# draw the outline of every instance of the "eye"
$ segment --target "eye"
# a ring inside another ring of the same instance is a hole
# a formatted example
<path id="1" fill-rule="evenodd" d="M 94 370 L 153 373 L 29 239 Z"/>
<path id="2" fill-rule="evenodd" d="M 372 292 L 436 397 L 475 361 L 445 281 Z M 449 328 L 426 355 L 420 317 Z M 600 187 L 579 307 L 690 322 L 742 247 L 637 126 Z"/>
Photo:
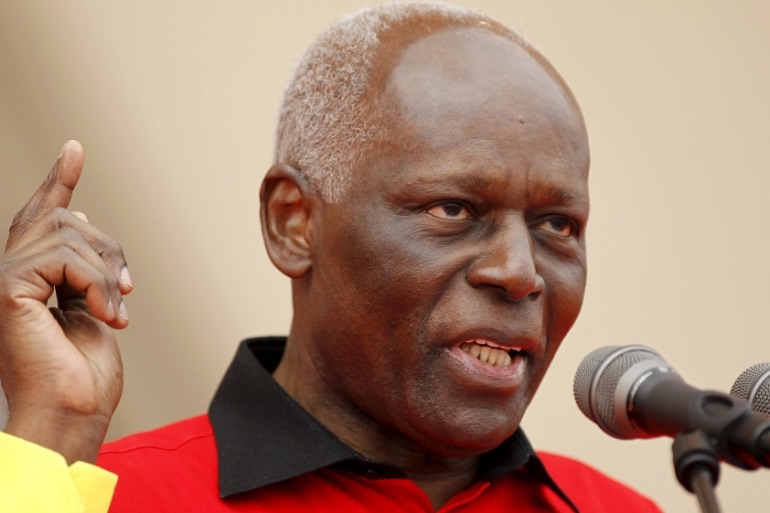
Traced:
<path id="1" fill-rule="evenodd" d="M 555 217 L 551 217 L 546 219 L 540 223 L 540 228 L 546 232 L 560 237 L 567 238 L 577 236 L 579 232 L 579 227 L 575 221 L 566 217 L 557 216 Z"/>
<path id="2" fill-rule="evenodd" d="M 447 202 L 432 207 L 427 210 L 427 213 L 434 217 L 441 219 L 462 220 L 472 218 L 469 210 L 463 203 L 454 201 L 456 202 Z"/>

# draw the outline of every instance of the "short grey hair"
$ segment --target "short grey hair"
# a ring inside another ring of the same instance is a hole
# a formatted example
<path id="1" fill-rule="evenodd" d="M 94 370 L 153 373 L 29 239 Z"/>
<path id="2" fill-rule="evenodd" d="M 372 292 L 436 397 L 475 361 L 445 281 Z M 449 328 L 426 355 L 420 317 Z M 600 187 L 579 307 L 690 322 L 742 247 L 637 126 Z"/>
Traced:
<path id="1" fill-rule="evenodd" d="M 423 2 L 389 4 L 357 11 L 341 19 L 321 34 L 307 50 L 295 68 L 286 88 L 279 116 L 275 147 L 275 162 L 292 165 L 304 175 L 325 201 L 337 202 L 342 199 L 350 183 L 353 170 L 380 144 L 387 140 L 390 123 L 386 122 L 387 114 L 378 103 L 378 90 L 373 86 L 371 72 L 377 61 L 378 51 L 394 30 L 409 26 L 409 36 L 415 40 L 445 27 L 481 27 L 502 35 L 525 47 L 530 47 L 529 43 L 520 35 L 481 12 L 442 3 Z"/>

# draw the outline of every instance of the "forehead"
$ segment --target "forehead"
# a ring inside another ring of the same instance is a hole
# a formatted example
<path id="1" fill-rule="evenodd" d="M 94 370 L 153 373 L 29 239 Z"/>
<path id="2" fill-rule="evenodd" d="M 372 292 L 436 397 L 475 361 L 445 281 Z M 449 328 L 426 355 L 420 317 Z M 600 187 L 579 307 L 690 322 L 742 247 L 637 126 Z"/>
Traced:
<path id="1" fill-rule="evenodd" d="M 476 127 L 482 137 L 485 129 L 492 130 L 502 124 L 514 122 L 531 127 L 547 127 L 557 131 L 560 137 L 585 146 L 583 121 L 578 107 L 563 81 L 541 56 L 500 35 L 478 28 L 466 28 L 457 30 L 446 30 L 418 41 L 405 48 L 393 66 L 386 83 L 386 94 L 406 126 L 419 125 L 421 121 L 444 120 L 446 130 L 466 128 L 467 123 L 451 123 L 452 120 L 477 121 Z"/>
<path id="2" fill-rule="evenodd" d="M 372 156 L 378 173 L 403 169 L 405 162 L 432 161 L 432 168 L 455 168 L 458 163 L 468 171 L 480 167 L 504 170 L 538 167 L 549 176 L 565 171 L 577 179 L 586 181 L 589 159 L 587 139 L 582 117 L 573 97 L 560 77 L 540 55 L 503 36 L 481 28 L 455 28 L 444 30 L 411 43 L 380 64 L 389 71 L 384 81 L 382 109 L 387 112 L 388 138 Z"/>

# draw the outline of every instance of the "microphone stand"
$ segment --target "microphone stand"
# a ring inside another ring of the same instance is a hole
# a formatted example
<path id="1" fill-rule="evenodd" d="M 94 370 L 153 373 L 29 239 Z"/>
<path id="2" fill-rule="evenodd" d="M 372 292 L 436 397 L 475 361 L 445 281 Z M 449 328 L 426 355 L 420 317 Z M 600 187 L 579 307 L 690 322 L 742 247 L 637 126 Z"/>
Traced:
<path id="1" fill-rule="evenodd" d="M 715 488 L 719 479 L 720 467 L 716 452 L 706 436 L 702 431 L 696 430 L 681 433 L 675 437 L 672 447 L 674 468 L 678 480 L 685 489 L 697 496 L 702 513 L 720 513 L 721 511 L 715 492 Z"/>

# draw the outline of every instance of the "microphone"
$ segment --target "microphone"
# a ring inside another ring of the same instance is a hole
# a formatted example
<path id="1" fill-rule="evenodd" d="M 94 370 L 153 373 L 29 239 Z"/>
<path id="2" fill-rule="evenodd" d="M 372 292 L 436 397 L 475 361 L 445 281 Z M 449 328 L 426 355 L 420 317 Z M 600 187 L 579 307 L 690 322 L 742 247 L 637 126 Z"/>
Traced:
<path id="1" fill-rule="evenodd" d="M 751 411 L 744 400 L 715 391 L 702 391 L 686 384 L 676 372 L 657 352 L 645 345 L 603 347 L 593 351 L 582 361 L 575 376 L 573 391 L 578 406 L 583 413 L 609 435 L 622 439 L 648 438 L 667 436 L 674 438 L 683 433 L 700 431 L 707 437 L 720 459 L 743 469 L 755 469 L 761 466 L 770 467 L 770 419 Z"/>
<path id="2" fill-rule="evenodd" d="M 770 363 L 767 362 L 754 365 L 745 370 L 737 379 L 733 385 L 730 394 L 746 401 L 752 410 L 763 415 L 770 417 Z"/>

